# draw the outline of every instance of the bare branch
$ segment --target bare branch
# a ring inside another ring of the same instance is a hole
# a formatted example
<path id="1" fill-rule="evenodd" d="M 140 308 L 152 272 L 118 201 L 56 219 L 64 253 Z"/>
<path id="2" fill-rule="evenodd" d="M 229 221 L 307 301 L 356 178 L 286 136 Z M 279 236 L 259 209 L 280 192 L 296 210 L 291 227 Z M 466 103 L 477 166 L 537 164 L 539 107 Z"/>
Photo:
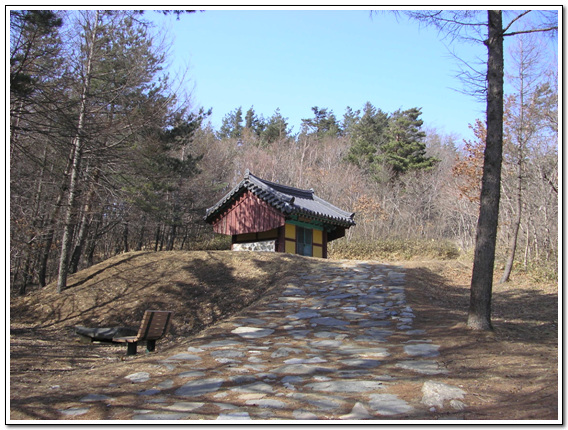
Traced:
<path id="1" fill-rule="evenodd" d="M 552 27 L 540 29 L 534 29 L 519 31 L 505 34 L 502 36 L 512 36 L 522 34 L 537 33 L 541 32 L 558 31 L 558 26 L 554 26 L 556 27 Z"/>
<path id="2" fill-rule="evenodd" d="M 528 10 L 524 12 L 515 17 L 503 30 L 503 34 L 505 35 L 505 34 L 512 25 L 521 18 L 531 12 L 531 10 Z"/>

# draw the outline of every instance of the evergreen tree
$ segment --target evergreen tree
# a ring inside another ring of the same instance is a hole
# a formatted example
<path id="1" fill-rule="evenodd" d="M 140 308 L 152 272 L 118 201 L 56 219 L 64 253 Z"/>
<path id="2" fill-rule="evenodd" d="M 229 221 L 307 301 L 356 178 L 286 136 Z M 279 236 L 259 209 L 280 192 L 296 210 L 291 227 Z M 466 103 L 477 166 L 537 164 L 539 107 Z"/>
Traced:
<path id="1" fill-rule="evenodd" d="M 301 133 L 308 136 L 313 135 L 318 140 L 326 136 L 336 137 L 341 134 L 341 129 L 333 112 L 325 108 L 320 109 L 316 106 L 311 108 L 314 114 L 314 118 L 302 119 Z"/>
<path id="2" fill-rule="evenodd" d="M 347 156 L 347 160 L 358 166 L 363 168 L 368 171 L 377 169 L 379 149 L 383 144 L 385 139 L 385 134 L 388 124 L 388 115 L 375 107 L 368 101 L 363 108 L 363 114 L 359 120 L 351 125 L 349 135 L 351 142 L 351 146 Z"/>
<path id="3" fill-rule="evenodd" d="M 260 137 L 262 133 L 266 127 L 266 123 L 262 115 L 259 116 L 255 113 L 253 105 L 246 113 L 245 116 L 245 124 L 244 129 L 246 130 L 256 138 Z"/>
<path id="4" fill-rule="evenodd" d="M 412 108 L 404 111 L 398 110 L 389 117 L 388 124 L 385 135 L 385 140 L 380 146 L 380 152 L 377 161 L 382 162 L 391 169 L 392 173 L 396 176 L 409 170 L 418 169 L 426 169 L 432 167 L 436 160 L 431 157 L 426 157 L 426 150 L 424 139 L 426 135 L 421 128 L 423 121 L 418 117 L 422 114 L 419 108 Z"/>
<path id="5" fill-rule="evenodd" d="M 28 11 L 10 11 L 10 90 L 11 94 L 22 96 L 30 95 L 38 87 L 43 74 L 49 71 L 44 61 L 45 57 L 52 59 L 59 53 L 59 42 L 58 31 L 63 23 L 62 19 L 56 12 L 47 10 L 30 10 Z"/>
<path id="6" fill-rule="evenodd" d="M 277 108 L 273 115 L 269 118 L 264 129 L 261 134 L 262 140 L 268 144 L 288 138 L 290 133 L 288 129 L 288 118 L 284 118 L 281 114 L 279 108 Z"/>
<path id="7" fill-rule="evenodd" d="M 386 176 L 390 179 L 409 170 L 431 168 L 437 159 L 427 156 L 424 140 L 426 134 L 422 130 L 423 121 L 419 119 L 421 112 L 417 107 L 403 111 L 399 110 L 390 115 L 375 107 L 368 101 L 363 108 L 363 115 L 356 121 L 349 119 L 352 123 L 349 128 L 348 134 L 351 144 L 346 159 L 361 168 L 378 181 Z M 352 116 L 352 111 L 347 113 Z"/>
<path id="8" fill-rule="evenodd" d="M 218 133 L 218 138 L 222 139 L 229 138 L 242 138 L 243 126 L 242 107 L 238 107 L 235 111 L 227 113 L 224 117 L 221 126 Z"/>
<path id="9" fill-rule="evenodd" d="M 361 111 L 359 110 L 355 111 L 350 107 L 348 106 L 345 113 L 343 117 L 343 122 L 342 127 L 344 135 L 349 137 L 352 135 L 353 129 L 360 119 L 360 115 Z"/>

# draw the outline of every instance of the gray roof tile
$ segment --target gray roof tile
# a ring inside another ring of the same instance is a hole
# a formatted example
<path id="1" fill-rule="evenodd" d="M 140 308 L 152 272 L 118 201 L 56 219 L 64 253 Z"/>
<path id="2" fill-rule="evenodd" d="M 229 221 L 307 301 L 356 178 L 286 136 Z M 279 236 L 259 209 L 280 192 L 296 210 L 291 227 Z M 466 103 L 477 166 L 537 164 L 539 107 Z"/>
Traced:
<path id="1" fill-rule="evenodd" d="M 315 195 L 313 190 L 305 190 L 275 183 L 259 178 L 247 170 L 243 180 L 218 202 L 206 211 L 205 222 L 211 222 L 217 216 L 223 212 L 233 199 L 248 190 L 267 203 L 285 215 L 303 215 L 329 224 L 347 227 L 355 225 L 353 218 L 355 214 L 344 211 Z"/>

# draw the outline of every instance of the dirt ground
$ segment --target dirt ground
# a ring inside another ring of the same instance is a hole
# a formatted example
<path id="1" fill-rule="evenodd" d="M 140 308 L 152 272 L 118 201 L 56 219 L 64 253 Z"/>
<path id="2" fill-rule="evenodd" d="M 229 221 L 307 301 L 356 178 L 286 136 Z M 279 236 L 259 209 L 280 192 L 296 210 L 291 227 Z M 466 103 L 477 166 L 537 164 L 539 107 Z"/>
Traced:
<path id="1" fill-rule="evenodd" d="M 558 404 L 558 287 L 554 284 L 537 284 L 525 276 L 517 275 L 508 283 L 499 285 L 495 278 L 492 300 L 492 322 L 495 330 L 490 333 L 473 332 L 466 328 L 467 311 L 469 306 L 470 267 L 456 261 L 404 262 L 406 269 L 407 301 L 416 313 L 415 327 L 425 329 L 435 344 L 441 345 L 440 354 L 441 360 L 450 371 L 451 384 L 460 387 L 472 395 L 468 399 L 468 408 L 463 414 L 465 420 L 553 420 L 560 419 Z"/>
<path id="2" fill-rule="evenodd" d="M 143 354 L 125 358 L 125 346 L 78 343 L 72 329 L 74 325 L 98 326 L 137 325 L 149 302 L 176 311 L 171 334 L 156 346 L 163 352 L 176 348 L 207 327 L 213 326 L 259 299 L 268 300 L 298 268 L 319 267 L 326 261 L 300 257 L 269 254 L 217 252 L 173 253 L 131 253 L 120 256 L 74 275 L 69 281 L 70 289 L 58 295 L 51 286 L 25 297 L 11 299 L 10 348 L 10 420 L 41 420 L 62 419 L 55 409 L 73 404 L 85 386 L 108 385 L 123 376 L 134 359 L 140 372 L 152 360 Z M 406 268 L 407 301 L 416 315 L 414 328 L 424 328 L 434 343 L 440 345 L 440 359 L 450 371 L 450 384 L 461 387 L 468 393 L 467 409 L 459 413 L 461 420 L 559 420 L 558 392 L 558 286 L 554 284 L 537 284 L 522 276 L 515 276 L 510 283 L 494 286 L 493 303 L 494 333 L 476 333 L 465 328 L 469 294 L 470 267 L 457 261 L 413 261 L 398 263 Z M 80 419 L 105 419 L 105 411 L 94 409 Z"/>

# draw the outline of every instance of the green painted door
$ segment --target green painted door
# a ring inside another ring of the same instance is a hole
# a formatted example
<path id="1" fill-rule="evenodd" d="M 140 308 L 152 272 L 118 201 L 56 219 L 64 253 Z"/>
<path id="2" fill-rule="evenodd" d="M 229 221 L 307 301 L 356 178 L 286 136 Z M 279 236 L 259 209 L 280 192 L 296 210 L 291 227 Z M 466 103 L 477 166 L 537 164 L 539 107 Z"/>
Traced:
<path id="1" fill-rule="evenodd" d="M 300 227 L 295 228 L 297 232 L 296 241 L 296 253 L 300 255 L 309 256 L 313 255 L 312 247 L 313 239 L 312 235 L 313 233 L 311 229 Z"/>

